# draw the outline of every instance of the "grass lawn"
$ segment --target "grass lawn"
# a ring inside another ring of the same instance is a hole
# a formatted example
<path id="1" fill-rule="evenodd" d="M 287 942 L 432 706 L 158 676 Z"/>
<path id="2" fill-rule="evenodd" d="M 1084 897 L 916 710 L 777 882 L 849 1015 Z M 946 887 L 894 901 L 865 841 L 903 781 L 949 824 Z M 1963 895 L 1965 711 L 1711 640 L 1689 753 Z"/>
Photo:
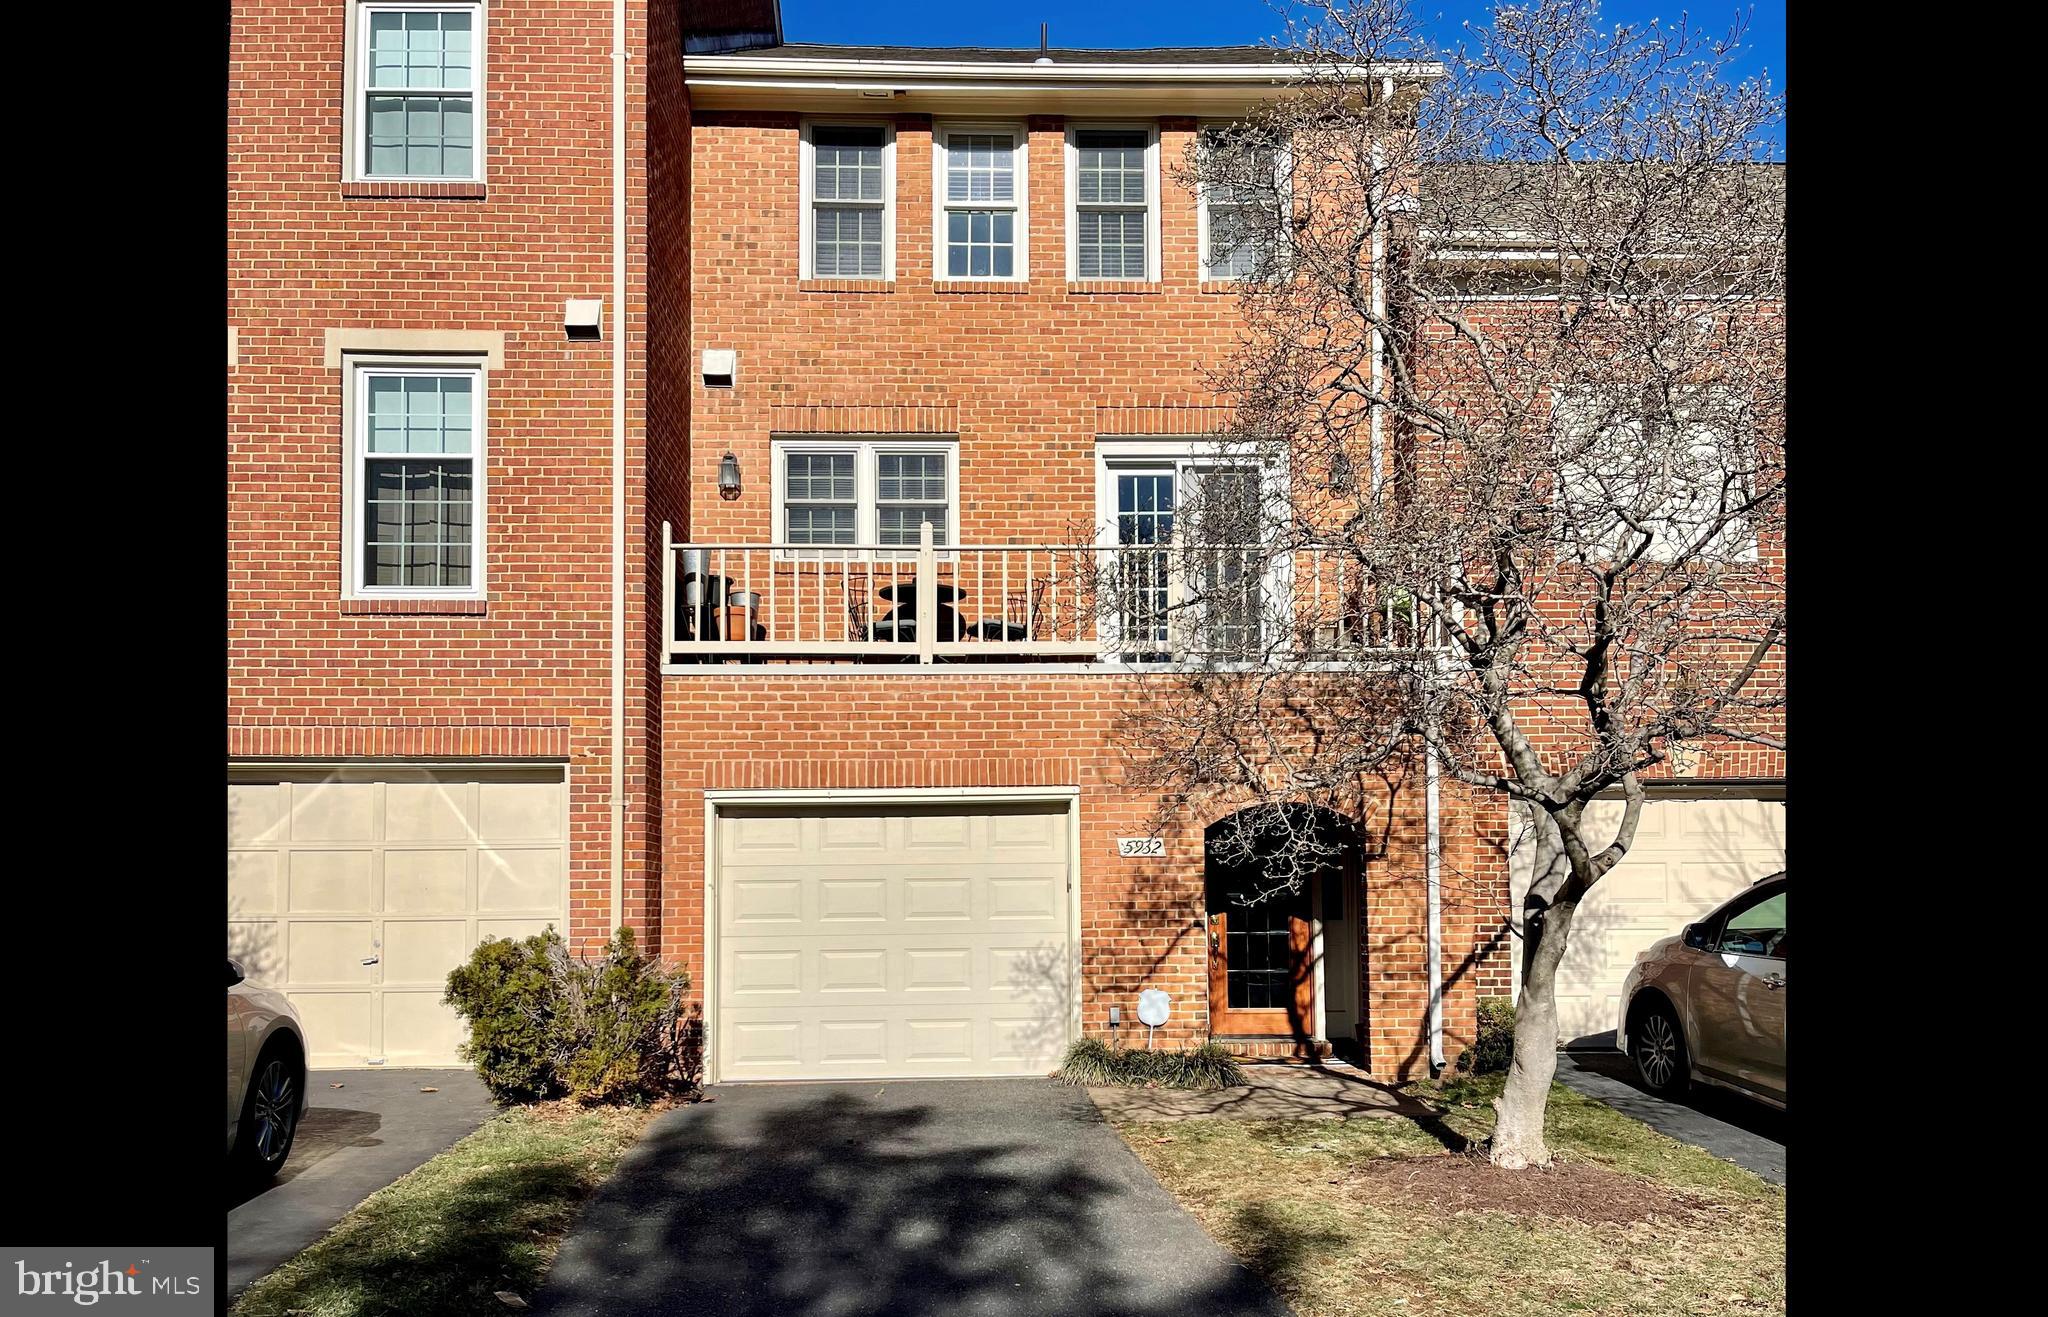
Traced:
<path id="1" fill-rule="evenodd" d="M 321 1240 L 249 1288 L 231 1310 L 235 1317 L 440 1317 L 444 1314 L 510 1313 L 493 1294 L 505 1290 L 526 1298 L 536 1289 L 577 1211 L 655 1114 L 650 1110 L 555 1107 L 516 1109 L 498 1116 L 448 1150 L 365 1200 Z"/>
<path id="2" fill-rule="evenodd" d="M 1540 1181 L 1516 1180 L 1450 1151 L 1446 1144 L 1489 1134 L 1499 1079 L 1411 1089 L 1429 1102 L 1434 1115 L 1312 1122 L 1203 1119 L 1167 1123 L 1118 1122 L 1119 1131 L 1165 1186 L 1228 1248 L 1271 1283 L 1303 1317 L 1361 1314 L 1547 1314 L 1565 1312 L 1642 1315 L 1784 1313 L 1785 1194 L 1743 1169 L 1667 1138 L 1595 1101 L 1553 1085 L 1546 1139 L 1561 1169 Z"/>

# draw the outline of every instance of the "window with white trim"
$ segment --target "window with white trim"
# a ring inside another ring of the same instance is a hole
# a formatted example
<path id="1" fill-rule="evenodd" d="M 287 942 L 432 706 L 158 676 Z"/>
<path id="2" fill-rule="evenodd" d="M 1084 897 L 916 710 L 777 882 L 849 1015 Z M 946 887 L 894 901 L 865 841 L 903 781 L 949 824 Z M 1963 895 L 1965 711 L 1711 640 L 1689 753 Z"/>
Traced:
<path id="1" fill-rule="evenodd" d="M 1156 133 L 1149 127 L 1082 127 L 1069 129 L 1068 163 L 1070 278 L 1081 280 L 1154 280 L 1158 279 L 1157 172 Z"/>
<path id="2" fill-rule="evenodd" d="M 1258 271 L 1263 251 L 1281 251 L 1286 237 L 1286 152 L 1278 142 L 1243 125 L 1211 125 L 1201 129 L 1200 148 L 1203 153 L 1200 194 L 1202 278 L 1217 281 L 1247 278 Z"/>
<path id="3" fill-rule="evenodd" d="M 482 129 L 483 11 L 480 3 L 378 3 L 360 3 L 355 14 L 350 98 L 353 177 L 360 179 L 471 181 L 482 179 Z"/>
<path id="4" fill-rule="evenodd" d="M 965 125 L 940 127 L 934 132 L 935 218 L 935 278 L 950 280 L 1020 280 L 1026 277 L 1027 203 L 1026 137 L 1021 127 Z"/>
<path id="5" fill-rule="evenodd" d="M 887 125 L 806 122 L 802 136 L 804 194 L 801 275 L 806 278 L 888 279 L 893 277 L 893 132 Z"/>
<path id="6" fill-rule="evenodd" d="M 351 358 L 346 492 L 344 585 L 353 597 L 480 597 L 483 592 L 484 403 L 485 375 L 482 366 Z"/>
<path id="7" fill-rule="evenodd" d="M 931 522 L 936 545 L 957 543 L 957 443 L 952 440 L 910 439 L 794 438 L 775 440 L 775 541 L 800 546 L 918 546 L 922 523 Z"/>
<path id="8" fill-rule="evenodd" d="M 1720 388 L 1703 388 L 1667 397 L 1657 389 L 1577 387 L 1557 391 L 1552 403 L 1552 431 L 1557 454 L 1555 507 L 1562 546 L 1619 558 L 1633 552 L 1646 532 L 1651 538 L 1643 556 L 1656 562 L 1691 557 L 1728 562 L 1757 559 L 1756 532 L 1742 511 L 1752 497 L 1759 464 L 1759 442 L 1749 412 Z"/>

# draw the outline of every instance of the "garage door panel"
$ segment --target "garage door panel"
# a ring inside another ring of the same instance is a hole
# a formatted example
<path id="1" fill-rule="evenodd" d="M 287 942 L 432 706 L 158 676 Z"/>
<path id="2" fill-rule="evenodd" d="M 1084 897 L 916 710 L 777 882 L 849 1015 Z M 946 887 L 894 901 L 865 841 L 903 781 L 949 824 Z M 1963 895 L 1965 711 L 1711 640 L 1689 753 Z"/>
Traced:
<path id="1" fill-rule="evenodd" d="M 294 914 L 314 914 L 360 912 L 372 909 L 373 853 L 366 849 L 350 850 L 296 850 L 288 853 L 288 910 Z"/>
<path id="2" fill-rule="evenodd" d="M 473 815 L 476 783 L 432 781 L 428 782 L 392 782 L 385 786 L 385 839 L 389 841 L 464 841 L 476 836 L 479 831 Z"/>
<path id="3" fill-rule="evenodd" d="M 555 909 L 560 906 L 563 887 L 563 854 L 559 847 L 510 848 L 495 845 L 478 851 L 478 910 L 487 913 L 508 913 Z"/>
<path id="4" fill-rule="evenodd" d="M 315 1068 L 359 1066 L 365 1057 L 372 1054 L 373 1036 L 374 1000 L 370 992 L 312 992 L 300 990 L 288 994 L 299 1012 L 307 1043 L 309 1065 Z"/>
<path id="5" fill-rule="evenodd" d="M 566 924 L 566 788 L 560 768 L 441 768 L 422 765 L 349 765 L 231 769 L 229 788 L 229 949 L 257 982 L 283 989 L 302 1012 L 314 1065 L 452 1066 L 460 1064 L 461 1019 L 441 1002 L 447 976 L 484 936 L 523 937 Z"/>
<path id="6" fill-rule="evenodd" d="M 460 913 L 472 908 L 468 892 L 469 849 L 407 850 L 387 849 L 384 854 L 384 910 L 397 914 Z"/>
<path id="7" fill-rule="evenodd" d="M 256 982 L 271 984 L 283 982 L 284 959 L 279 925 L 274 921 L 230 921 L 228 928 L 228 956 L 241 964 L 247 977 Z"/>
<path id="8" fill-rule="evenodd" d="M 283 887 L 282 881 L 283 855 L 275 850 L 231 852 L 228 858 L 228 908 L 231 915 L 275 913 L 278 909 Z"/>
<path id="9" fill-rule="evenodd" d="M 230 783 L 227 793 L 227 816 L 228 842 L 230 846 L 267 844 L 281 838 L 285 830 L 286 810 L 285 786 L 281 783 L 241 784 Z"/>
<path id="10" fill-rule="evenodd" d="M 286 788 L 290 794 L 290 839 L 295 842 L 347 841 L 369 842 L 375 839 L 377 785 L 372 782 L 290 782 Z"/>
<path id="11" fill-rule="evenodd" d="M 1064 1046 L 1068 1028 L 1066 848 L 1065 808 L 961 806 L 848 809 L 772 814 L 734 811 L 720 817 L 719 945 L 716 1035 L 718 1072 L 723 1079 L 1044 1073 Z"/>
<path id="12" fill-rule="evenodd" d="M 448 973 L 464 962 L 470 948 L 467 920 L 423 921 L 386 919 L 383 926 L 382 981 L 385 986 L 411 984 L 444 985 Z"/>
<path id="13" fill-rule="evenodd" d="M 450 1057 L 457 1057 L 466 1034 L 460 1018 L 440 1003 L 441 990 L 437 988 L 424 991 L 384 991 L 380 996 L 386 1064 L 393 1067 L 445 1065 Z"/>

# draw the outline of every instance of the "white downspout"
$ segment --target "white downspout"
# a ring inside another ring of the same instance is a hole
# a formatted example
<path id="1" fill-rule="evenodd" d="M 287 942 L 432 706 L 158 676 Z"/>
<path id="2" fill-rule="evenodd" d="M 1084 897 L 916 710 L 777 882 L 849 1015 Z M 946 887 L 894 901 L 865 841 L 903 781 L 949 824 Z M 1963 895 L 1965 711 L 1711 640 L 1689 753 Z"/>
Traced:
<path id="1" fill-rule="evenodd" d="M 607 938 L 623 924 L 626 799 L 625 789 L 626 609 L 625 554 L 626 512 L 626 87 L 626 0 L 614 0 L 612 70 L 612 417 L 612 517 L 611 538 L 612 618 L 610 916 Z"/>
<path id="2" fill-rule="evenodd" d="M 1443 1033 L 1441 896 L 1442 844 L 1440 820 L 1440 766 L 1437 751 L 1432 743 L 1425 750 L 1426 876 L 1426 952 L 1428 987 L 1428 1019 L 1430 1062 L 1433 1072 L 1441 1071 L 1445 1063 Z"/>

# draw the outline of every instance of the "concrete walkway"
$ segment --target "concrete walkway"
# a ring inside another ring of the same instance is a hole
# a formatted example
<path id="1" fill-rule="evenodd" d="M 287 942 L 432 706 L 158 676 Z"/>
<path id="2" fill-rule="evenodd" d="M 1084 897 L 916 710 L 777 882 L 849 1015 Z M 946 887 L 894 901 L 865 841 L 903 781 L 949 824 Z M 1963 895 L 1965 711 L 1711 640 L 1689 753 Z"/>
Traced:
<path id="1" fill-rule="evenodd" d="M 1206 1091 L 1093 1086 L 1086 1091 L 1100 1110 L 1112 1119 L 1143 1121 L 1173 1121 L 1204 1118 L 1294 1120 L 1337 1120 L 1361 1117 L 1427 1114 L 1427 1109 L 1344 1062 L 1331 1060 L 1318 1064 L 1248 1064 L 1243 1067 L 1247 1082 L 1244 1086 Z"/>
<path id="2" fill-rule="evenodd" d="M 227 1218 L 227 1287 L 230 1298 L 314 1242 L 367 1196 L 442 1152 L 497 1113 L 487 1091 L 471 1070 L 313 1070 L 309 1076 L 310 1104 L 280 1175 L 269 1183 L 230 1185 Z"/>
<path id="3" fill-rule="evenodd" d="M 1640 1088 L 1630 1059 L 1616 1051 L 1574 1051 L 1559 1054 L 1556 1080 L 1575 1091 L 1596 1099 L 1666 1135 L 1741 1166 L 1778 1185 L 1786 1184 L 1786 1114 L 1734 1093 L 1699 1085 L 1681 1101 L 1664 1100 Z"/>
<path id="4" fill-rule="evenodd" d="M 1166 1193 L 1080 1091 L 1043 1079 L 715 1085 L 708 1101 L 666 1113 L 655 1121 L 576 1225 L 531 1307 L 549 1317 L 862 1317 L 870 1314 L 894 1317 L 1180 1317 L 1286 1317 L 1288 1309 Z"/>

